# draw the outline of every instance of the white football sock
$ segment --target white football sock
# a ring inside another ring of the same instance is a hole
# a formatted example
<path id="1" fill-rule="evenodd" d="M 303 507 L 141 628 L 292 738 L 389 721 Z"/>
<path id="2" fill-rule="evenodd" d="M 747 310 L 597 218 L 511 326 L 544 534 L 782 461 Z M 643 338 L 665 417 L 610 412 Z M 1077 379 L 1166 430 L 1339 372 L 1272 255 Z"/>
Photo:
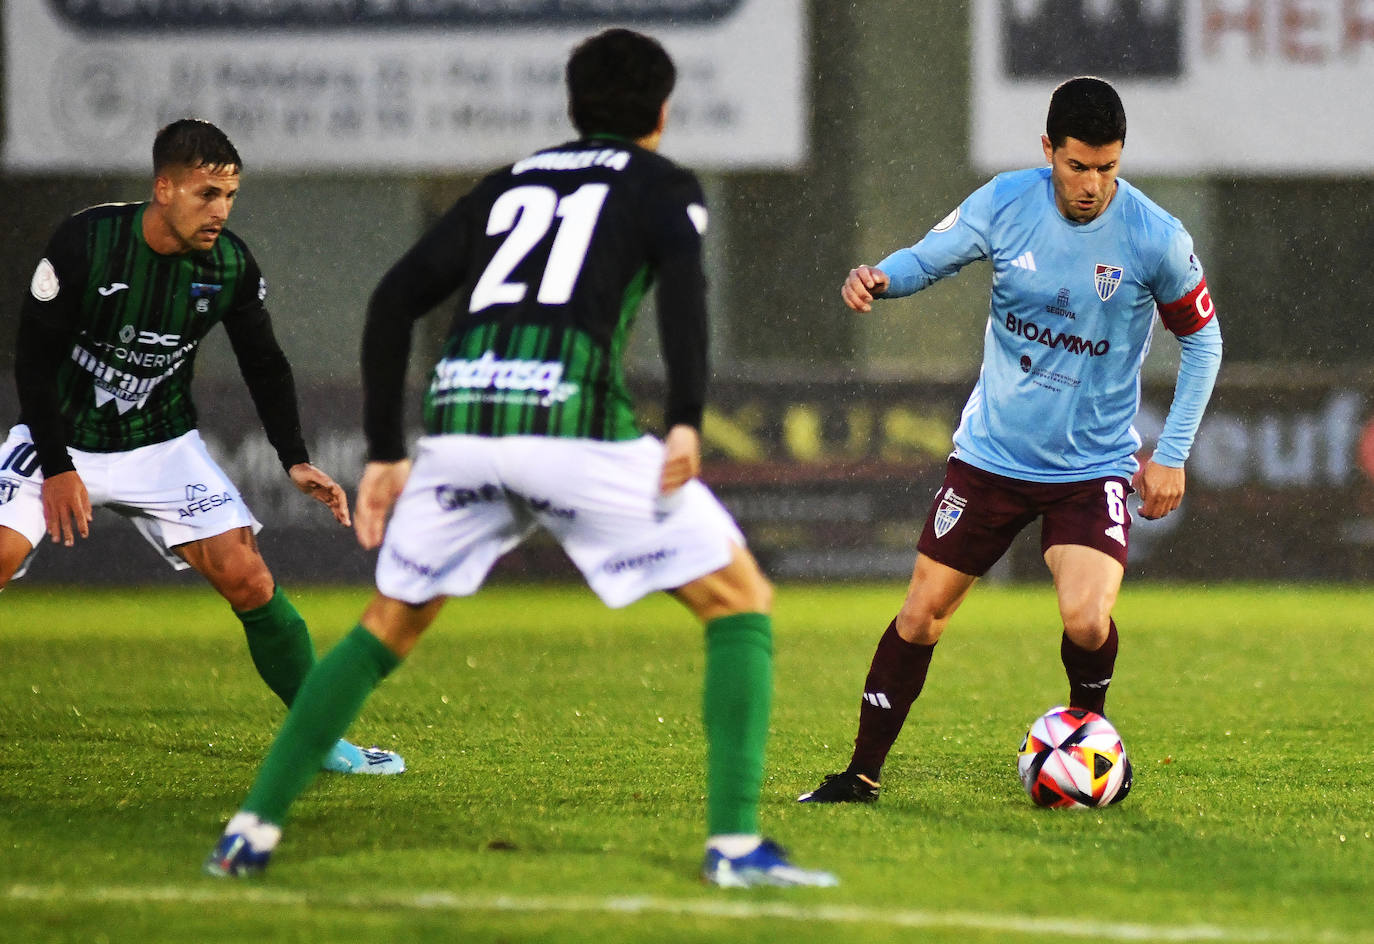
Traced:
<path id="1" fill-rule="evenodd" d="M 246 838 L 251 848 L 257 852 L 271 852 L 280 840 L 282 833 L 281 827 L 261 820 L 256 814 L 240 811 L 231 818 L 224 831 L 224 835 L 241 834 Z"/>
<path id="2" fill-rule="evenodd" d="M 708 838 L 706 845 L 707 849 L 717 851 L 728 858 L 737 858 L 748 854 L 755 850 L 761 843 L 761 837 L 756 834 L 718 834 Z"/>

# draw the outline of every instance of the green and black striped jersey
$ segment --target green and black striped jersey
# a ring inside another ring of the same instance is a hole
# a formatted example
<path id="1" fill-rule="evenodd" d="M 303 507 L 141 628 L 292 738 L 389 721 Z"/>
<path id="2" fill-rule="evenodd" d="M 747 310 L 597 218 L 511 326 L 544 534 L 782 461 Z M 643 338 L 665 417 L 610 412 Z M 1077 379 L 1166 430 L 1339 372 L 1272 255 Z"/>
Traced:
<path id="1" fill-rule="evenodd" d="M 667 422 L 700 425 L 706 372 L 705 284 L 701 255 L 707 213 L 697 178 L 668 159 L 619 139 L 589 138 L 545 150 L 489 175 L 450 209 L 385 276 L 372 298 L 364 340 L 365 424 L 372 459 L 403 457 L 400 401 L 411 322 L 456 292 L 457 310 L 425 394 L 424 421 L 428 434 L 531 435 L 621 440 L 641 435 L 623 372 L 624 349 L 644 294 L 657 283 L 658 312 L 668 374 Z"/>
<path id="2" fill-rule="evenodd" d="M 41 337 L 64 347 L 54 376 L 43 383 L 50 388 L 54 381 L 65 446 L 98 452 L 123 451 L 175 438 L 196 427 L 197 413 L 190 394 L 194 362 L 199 343 L 215 325 L 224 322 L 269 434 L 284 461 L 305 461 L 289 367 L 276 344 L 263 302 L 267 290 L 258 265 L 242 241 L 225 229 L 209 250 L 166 256 L 153 251 L 142 236 L 142 219 L 148 204 L 105 204 L 82 211 L 63 223 L 51 239 L 24 301 L 23 320 L 41 326 Z M 22 416 L 39 440 L 37 417 Z M 42 397 L 31 397 L 28 402 L 47 403 Z"/>

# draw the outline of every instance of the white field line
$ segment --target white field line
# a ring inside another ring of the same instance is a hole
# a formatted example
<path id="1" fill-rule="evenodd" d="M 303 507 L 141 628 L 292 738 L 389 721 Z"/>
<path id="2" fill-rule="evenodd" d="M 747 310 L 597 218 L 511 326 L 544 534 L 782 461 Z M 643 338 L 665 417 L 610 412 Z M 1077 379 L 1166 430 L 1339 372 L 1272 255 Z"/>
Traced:
<path id="1" fill-rule="evenodd" d="M 289 891 L 239 883 L 202 886 L 138 886 L 82 887 L 12 884 L 3 892 L 8 901 L 97 904 L 135 904 L 154 903 L 231 905 L 240 903 L 281 906 L 369 909 L 382 908 L 420 912 L 500 912 L 531 915 L 561 913 L 661 916 L 665 915 L 736 920 L 767 920 L 913 928 L 945 928 L 1019 935 L 1057 935 L 1106 941 L 1214 942 L 1318 942 L 1334 944 L 1374 941 L 1374 937 L 1323 930 L 1308 935 L 1291 928 L 1243 928 L 1203 924 L 1165 925 L 991 914 L 797 904 L 730 899 L 731 891 L 715 899 L 677 899 L 654 897 L 523 896 L 439 891 L 415 892 L 378 892 L 365 895 Z"/>

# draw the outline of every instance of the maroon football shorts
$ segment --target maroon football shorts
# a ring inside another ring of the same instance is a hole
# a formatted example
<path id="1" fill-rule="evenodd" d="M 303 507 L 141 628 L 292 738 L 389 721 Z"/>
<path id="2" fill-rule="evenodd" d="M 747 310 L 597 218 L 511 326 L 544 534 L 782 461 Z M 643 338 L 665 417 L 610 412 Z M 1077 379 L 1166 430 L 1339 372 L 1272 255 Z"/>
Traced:
<path id="1" fill-rule="evenodd" d="M 918 544 L 919 553 L 968 575 L 983 576 L 1006 552 L 1015 537 L 1037 517 L 1041 518 L 1041 553 L 1053 545 L 1073 544 L 1096 548 L 1126 566 L 1131 518 L 1124 498 L 1133 491 L 1126 479 L 1116 476 L 1066 483 L 1043 483 L 1020 480 L 981 470 L 953 457 L 948 462 L 946 476 L 933 501 Z"/>

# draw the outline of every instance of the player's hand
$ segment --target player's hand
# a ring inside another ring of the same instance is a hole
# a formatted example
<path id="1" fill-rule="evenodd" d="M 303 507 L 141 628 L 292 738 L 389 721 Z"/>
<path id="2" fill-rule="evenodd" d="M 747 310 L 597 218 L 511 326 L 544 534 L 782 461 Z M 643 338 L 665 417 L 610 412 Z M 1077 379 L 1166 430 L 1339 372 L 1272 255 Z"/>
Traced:
<path id="1" fill-rule="evenodd" d="M 672 427 L 665 438 L 665 455 L 659 483 L 660 495 L 669 495 L 700 474 L 700 441 L 699 432 L 692 426 L 680 424 Z"/>
<path id="2" fill-rule="evenodd" d="M 1148 520 L 1160 519 L 1178 508 L 1185 491 L 1185 478 L 1184 469 L 1161 465 L 1150 459 L 1135 475 L 1132 485 L 1141 497 L 1140 516 Z"/>
<path id="3" fill-rule="evenodd" d="M 338 522 L 347 528 L 351 523 L 348 501 L 344 490 L 334 480 L 321 470 L 309 463 L 296 463 L 288 471 L 291 480 L 302 493 L 315 499 L 328 506 Z"/>
<path id="4" fill-rule="evenodd" d="M 84 538 L 89 537 L 89 525 L 92 518 L 92 507 L 87 490 L 78 473 L 73 470 L 45 478 L 41 490 L 43 509 L 47 533 L 53 543 L 61 543 L 69 547 L 74 546 L 75 533 Z"/>
<path id="5" fill-rule="evenodd" d="M 368 462 L 359 485 L 356 502 L 357 510 L 355 532 L 359 544 L 364 548 L 370 550 L 380 546 L 388 518 L 410 475 L 411 464 L 408 459 L 394 462 Z"/>
<path id="6" fill-rule="evenodd" d="M 864 265 L 851 269 L 842 287 L 841 292 L 842 299 L 849 308 L 857 312 L 870 312 L 875 296 L 886 292 L 890 285 L 890 278 L 879 269 Z"/>

